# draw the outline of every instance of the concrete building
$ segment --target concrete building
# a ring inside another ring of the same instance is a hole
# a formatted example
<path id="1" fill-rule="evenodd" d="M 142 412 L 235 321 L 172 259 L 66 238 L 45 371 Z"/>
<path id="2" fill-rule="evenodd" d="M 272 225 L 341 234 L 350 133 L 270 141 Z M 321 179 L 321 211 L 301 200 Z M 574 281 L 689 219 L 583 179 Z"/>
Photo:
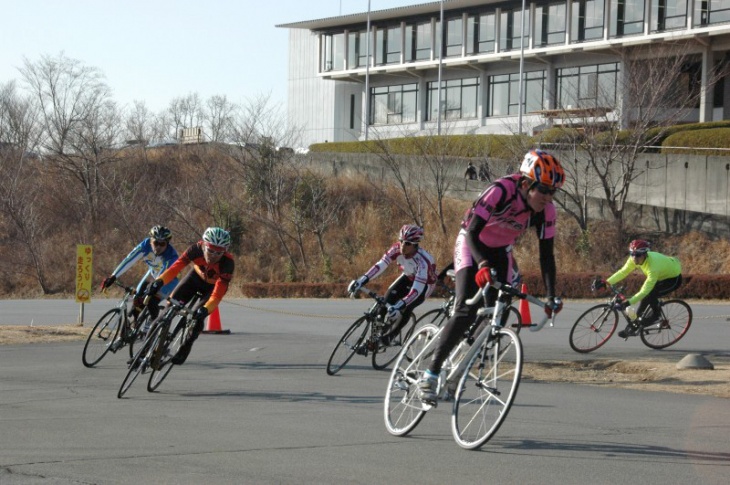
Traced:
<path id="1" fill-rule="evenodd" d="M 446 0 L 411 6 L 277 25 L 290 30 L 288 108 L 290 120 L 303 131 L 302 146 L 328 141 L 349 141 L 391 136 L 468 133 L 533 133 L 549 127 L 558 116 L 600 116 L 623 127 L 631 123 L 625 92 L 628 56 L 653 58 L 662 46 L 664 54 L 679 45 L 687 59 L 676 78 L 680 89 L 697 92 L 697 104 L 682 114 L 682 122 L 730 120 L 730 94 L 727 79 L 712 85 L 712 70 L 724 63 L 730 48 L 730 0 L 550 0 L 525 2 L 523 29 L 523 0 Z"/>

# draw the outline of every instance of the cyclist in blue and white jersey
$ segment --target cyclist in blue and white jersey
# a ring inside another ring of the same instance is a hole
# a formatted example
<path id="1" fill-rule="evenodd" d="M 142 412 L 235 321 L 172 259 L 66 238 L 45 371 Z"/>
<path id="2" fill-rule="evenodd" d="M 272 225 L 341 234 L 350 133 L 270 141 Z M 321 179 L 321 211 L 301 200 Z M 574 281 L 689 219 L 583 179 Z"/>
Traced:
<path id="1" fill-rule="evenodd" d="M 147 266 L 148 270 L 137 285 L 137 296 L 134 302 L 132 313 L 135 319 L 143 307 L 142 298 L 148 284 L 156 279 L 178 259 L 178 253 L 170 243 L 172 236 L 170 229 L 161 225 L 156 225 L 149 231 L 149 237 L 140 242 L 124 259 L 111 274 L 101 284 L 102 291 L 112 285 L 116 279 L 127 271 L 141 259 Z M 156 301 L 149 305 L 150 313 L 153 319 L 157 317 L 159 312 L 159 302 L 167 296 L 179 282 L 176 278 L 161 288 L 155 296 Z"/>

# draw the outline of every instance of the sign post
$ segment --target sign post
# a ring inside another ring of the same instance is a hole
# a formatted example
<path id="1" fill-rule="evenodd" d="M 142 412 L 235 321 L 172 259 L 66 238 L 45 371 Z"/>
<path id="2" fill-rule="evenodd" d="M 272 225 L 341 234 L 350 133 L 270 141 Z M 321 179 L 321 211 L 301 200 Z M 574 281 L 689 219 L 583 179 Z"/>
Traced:
<path id="1" fill-rule="evenodd" d="M 84 314 L 84 304 L 91 301 L 92 277 L 92 271 L 93 251 L 91 245 L 77 245 L 76 276 L 76 302 L 80 304 L 79 324 L 83 324 Z"/>

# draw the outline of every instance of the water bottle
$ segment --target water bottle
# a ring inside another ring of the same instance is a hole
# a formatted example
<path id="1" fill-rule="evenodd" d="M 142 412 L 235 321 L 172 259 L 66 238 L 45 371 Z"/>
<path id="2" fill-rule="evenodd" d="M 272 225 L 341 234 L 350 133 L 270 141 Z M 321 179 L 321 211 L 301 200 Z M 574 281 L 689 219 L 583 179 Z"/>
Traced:
<path id="1" fill-rule="evenodd" d="M 631 306 L 630 306 L 626 308 L 626 313 L 629 318 L 629 319 L 633 321 L 637 319 L 637 313 L 635 309 Z"/>

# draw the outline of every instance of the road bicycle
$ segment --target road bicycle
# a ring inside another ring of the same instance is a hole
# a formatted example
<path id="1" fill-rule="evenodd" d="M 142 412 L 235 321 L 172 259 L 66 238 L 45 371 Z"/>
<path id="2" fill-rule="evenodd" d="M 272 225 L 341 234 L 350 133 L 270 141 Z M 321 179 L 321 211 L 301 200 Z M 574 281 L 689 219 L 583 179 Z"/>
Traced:
<path id="1" fill-rule="evenodd" d="M 125 285 L 118 281 L 113 283 L 125 290 L 124 295 L 116 306 L 105 313 L 97 322 L 88 336 L 82 354 L 82 361 L 85 366 L 91 368 L 102 360 L 110 352 L 114 354 L 127 344 L 129 348 L 129 356 L 133 357 L 134 346 L 144 326 L 148 322 L 150 315 L 148 307 L 145 305 L 137 317 L 132 317 L 132 301 L 137 295 L 137 290 L 133 287 Z"/>
<path id="2" fill-rule="evenodd" d="M 659 299 L 660 315 L 655 319 L 651 318 L 653 312 L 648 305 L 641 320 L 649 322 L 645 325 L 640 323 L 638 319 L 632 320 L 624 309 L 620 311 L 627 323 L 636 327 L 637 333 L 644 345 L 654 349 L 661 349 L 671 346 L 682 338 L 686 334 L 692 323 L 692 311 L 690 306 L 685 302 L 679 299 L 663 300 Z M 624 287 L 615 287 L 611 285 L 606 285 L 612 292 L 607 302 L 591 307 L 578 317 L 569 334 L 569 342 L 572 349 L 580 353 L 587 353 L 597 349 L 604 345 L 616 330 L 619 321 L 617 305 L 625 300 L 623 293 Z M 591 290 L 596 291 L 595 287 Z"/>
<path id="3" fill-rule="evenodd" d="M 336 345 L 327 363 L 326 371 L 328 375 L 334 375 L 347 365 L 354 355 L 372 356 L 372 367 L 377 370 L 383 370 L 395 360 L 402 347 L 402 343 L 408 340 L 414 330 L 416 322 L 415 316 L 411 314 L 409 320 L 400 330 L 397 334 L 390 335 L 388 344 L 384 343 L 382 337 L 390 333 L 393 325 L 385 321 L 384 317 L 387 311 L 387 305 L 384 297 L 364 287 L 360 287 L 358 291 L 363 292 L 375 301 L 371 307 L 347 329 Z"/>
<path id="4" fill-rule="evenodd" d="M 453 311 L 455 299 L 455 291 L 439 280 L 438 284 L 444 288 L 448 295 L 438 308 L 429 311 L 420 316 L 416 321 L 416 329 L 426 324 L 432 324 L 441 327 L 450 317 Z M 512 315 L 510 322 L 510 327 L 518 334 L 523 326 L 519 311 L 515 308 L 510 306 L 508 310 Z M 446 274 L 453 279 L 455 274 L 452 269 Z"/>
<path id="5" fill-rule="evenodd" d="M 169 374 L 175 364 L 171 361 L 184 344 L 191 338 L 196 321 L 192 318 L 193 310 L 203 294 L 198 293 L 188 302 L 182 302 L 171 297 L 167 298 L 168 306 L 164 309 L 162 314 L 152 325 L 144 341 L 130 362 L 128 373 L 122 383 L 118 392 L 118 398 L 122 398 L 140 374 L 144 374 L 151 370 L 147 386 L 148 392 L 154 392 Z"/>
<path id="6" fill-rule="evenodd" d="M 477 311 L 477 317 L 462 340 L 444 361 L 438 381 L 437 395 L 442 400 L 453 398 L 451 429 L 456 443 L 464 449 L 478 449 L 496 433 L 506 417 L 514 401 L 520 383 L 523 360 L 522 346 L 519 336 L 511 327 L 511 318 L 503 317 L 512 297 L 522 298 L 542 307 L 547 306 L 543 302 L 508 285 L 494 281 L 466 302 L 472 306 L 481 301 L 484 306 Z M 391 373 L 384 401 L 384 419 L 387 430 L 395 436 L 404 436 L 413 430 L 436 403 L 423 403 L 418 396 L 418 383 L 428 366 L 443 328 L 435 325 L 426 325 L 417 331 L 409 340 L 399 355 Z M 487 307 L 486 292 L 490 286 L 499 290 L 495 307 Z M 551 318 L 546 315 L 542 321 L 529 327 L 531 331 L 539 331 Z"/>

